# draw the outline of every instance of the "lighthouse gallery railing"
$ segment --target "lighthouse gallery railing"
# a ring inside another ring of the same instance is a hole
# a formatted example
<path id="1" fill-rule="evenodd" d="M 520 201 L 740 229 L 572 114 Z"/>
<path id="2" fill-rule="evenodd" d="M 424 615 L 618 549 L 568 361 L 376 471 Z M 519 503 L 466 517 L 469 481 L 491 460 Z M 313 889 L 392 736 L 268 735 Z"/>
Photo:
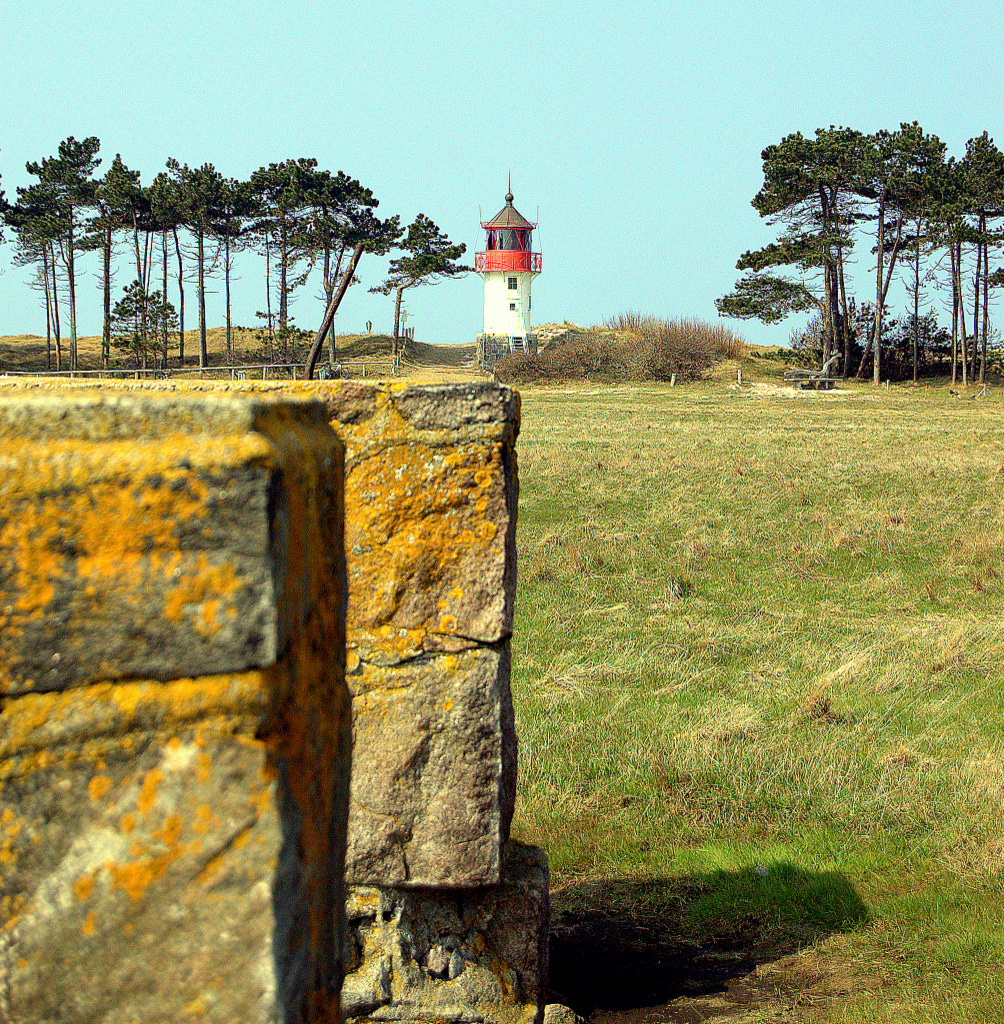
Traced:
<path id="1" fill-rule="evenodd" d="M 474 260 L 474 268 L 475 272 L 498 271 L 529 271 L 535 273 L 540 273 L 542 266 L 542 257 L 540 253 L 510 250 L 489 250 L 482 252 L 476 252 Z"/>

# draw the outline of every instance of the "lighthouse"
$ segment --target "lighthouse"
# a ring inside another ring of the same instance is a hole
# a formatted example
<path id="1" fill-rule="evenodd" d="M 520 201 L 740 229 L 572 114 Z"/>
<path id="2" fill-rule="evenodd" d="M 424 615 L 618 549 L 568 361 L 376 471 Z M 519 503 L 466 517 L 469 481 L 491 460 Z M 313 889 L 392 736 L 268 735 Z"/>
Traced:
<path id="1" fill-rule="evenodd" d="M 510 351 L 537 352 L 537 338 L 531 327 L 531 286 L 533 277 L 541 271 L 541 254 L 532 252 L 532 231 L 538 224 L 527 221 L 515 208 L 510 184 L 503 209 L 489 221 L 480 223 L 486 234 L 484 251 L 475 253 L 474 270 L 482 276 L 484 284 L 484 318 L 483 333 L 478 336 L 478 361 L 485 369 L 491 369 L 498 358 Z"/>

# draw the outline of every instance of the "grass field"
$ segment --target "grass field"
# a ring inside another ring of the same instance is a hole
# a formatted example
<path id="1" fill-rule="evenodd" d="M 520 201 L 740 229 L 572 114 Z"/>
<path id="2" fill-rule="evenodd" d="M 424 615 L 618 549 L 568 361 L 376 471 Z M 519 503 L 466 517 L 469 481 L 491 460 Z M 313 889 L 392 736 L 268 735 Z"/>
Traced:
<path id="1" fill-rule="evenodd" d="M 660 1021 L 1004 1022 L 1004 430 L 1004 388 L 975 401 L 951 397 L 946 385 L 797 393 L 779 384 L 780 364 L 747 358 L 739 389 L 733 362 L 699 385 L 610 387 L 581 384 L 524 390 L 520 440 L 519 581 L 512 665 L 521 766 L 514 835 L 546 848 L 553 871 L 552 989 L 596 1024 L 656 1024 Z M 415 346 L 404 367 L 410 380 L 473 380 L 468 347 Z M 45 339 L 0 338 L 0 369 L 35 369 Z M 356 336 L 339 340 L 346 358 L 380 358 L 389 340 Z M 98 353 L 95 339 L 81 343 L 82 363 Z M 216 363 L 223 348 L 219 330 L 209 333 Z"/>
<path id="2" fill-rule="evenodd" d="M 648 1001 L 670 1002 L 665 1020 L 1004 1021 L 1004 621 L 1004 395 L 957 401 L 943 388 L 852 389 L 800 394 L 770 386 L 730 387 L 719 380 L 693 387 L 573 387 L 524 391 L 520 441 L 519 584 L 512 666 L 522 771 L 514 833 L 547 849 L 552 863 L 557 938 L 593 926 L 613 944 L 589 966 L 555 964 L 554 989 L 587 1011 L 645 1006 L 644 992 L 605 1004 L 582 974 L 611 989 L 639 984 L 631 966 L 632 935 L 635 956 L 692 956 L 697 974 L 719 964 L 708 985 L 653 990 Z"/>

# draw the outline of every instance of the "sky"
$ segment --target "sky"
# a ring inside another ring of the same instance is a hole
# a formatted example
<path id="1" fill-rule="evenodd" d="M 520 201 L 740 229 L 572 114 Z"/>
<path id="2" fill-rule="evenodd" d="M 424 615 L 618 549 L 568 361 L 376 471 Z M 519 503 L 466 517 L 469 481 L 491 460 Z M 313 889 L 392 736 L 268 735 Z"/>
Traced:
<path id="1" fill-rule="evenodd" d="M 867 132 L 916 120 L 961 157 L 967 140 L 986 131 L 1004 146 L 1004 35 L 999 30 L 999 0 L 926 0 L 844 5 L 804 0 L 530 2 L 261 2 L 50 0 L 28 19 L 26 5 L 1 0 L 4 60 L 0 72 L 0 173 L 8 201 L 31 180 L 24 163 L 53 155 L 67 136 L 101 138 L 102 174 L 117 152 L 148 184 L 171 157 L 195 167 L 209 161 L 226 176 L 245 179 L 259 166 L 293 157 L 315 157 L 320 167 L 353 175 L 380 199 L 379 213 L 409 222 L 421 211 L 468 249 L 466 260 L 485 245 L 479 223 L 502 208 L 510 172 L 516 208 L 539 226 L 533 240 L 544 266 L 533 286 L 533 321 L 597 324 L 623 311 L 718 321 L 714 300 L 734 287 L 738 255 L 773 241 L 779 229 L 761 221 L 749 203 L 762 184 L 761 150 L 790 133 L 841 124 Z M 472 342 L 482 327 L 483 287 L 475 274 L 405 293 L 415 339 L 436 343 Z M 391 331 L 394 299 L 367 292 L 386 276 L 386 259 L 366 255 L 337 315 L 337 332 Z M 0 334 L 45 333 L 44 306 L 27 284 L 30 272 L 12 265 L 11 231 L 0 251 Z M 233 322 L 250 325 L 265 304 L 264 260 L 244 257 L 234 287 Z M 101 310 L 98 256 L 84 257 L 78 287 L 80 334 L 100 333 Z M 291 309 L 299 326 L 315 329 L 323 313 L 316 276 L 295 294 Z M 785 344 L 801 317 L 774 326 L 723 320 L 752 343 Z M 206 299 L 210 327 L 224 323 L 222 279 Z M 864 266 L 854 269 L 854 289 L 864 299 L 874 287 Z M 186 288 L 186 326 L 194 326 L 194 288 Z M 116 287 L 128 284 L 125 254 Z"/>

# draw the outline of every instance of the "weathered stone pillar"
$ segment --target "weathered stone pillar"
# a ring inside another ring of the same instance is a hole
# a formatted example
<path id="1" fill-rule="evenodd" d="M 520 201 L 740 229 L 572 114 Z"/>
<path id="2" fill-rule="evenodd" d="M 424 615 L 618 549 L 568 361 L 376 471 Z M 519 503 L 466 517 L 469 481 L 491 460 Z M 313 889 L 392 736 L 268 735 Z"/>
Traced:
<path id="1" fill-rule="evenodd" d="M 343 451 L 320 404 L 272 397 L 46 387 L 0 387 L 0 1022 L 337 1021 L 344 925 L 342 884 L 347 814 L 350 706 L 344 680 Z"/>
<path id="2" fill-rule="evenodd" d="M 347 678 L 353 697 L 354 752 L 347 862 L 349 938 L 343 1008 L 350 1019 L 528 1024 L 540 1018 L 545 1003 L 549 917 L 547 860 L 542 851 L 508 842 L 516 789 L 516 739 L 510 690 L 509 650 L 515 595 L 515 531 L 518 495 L 515 442 L 519 426 L 519 394 L 493 384 L 435 387 L 402 387 L 337 383 L 321 389 L 333 427 L 346 443 L 346 552 L 349 588 Z"/>

